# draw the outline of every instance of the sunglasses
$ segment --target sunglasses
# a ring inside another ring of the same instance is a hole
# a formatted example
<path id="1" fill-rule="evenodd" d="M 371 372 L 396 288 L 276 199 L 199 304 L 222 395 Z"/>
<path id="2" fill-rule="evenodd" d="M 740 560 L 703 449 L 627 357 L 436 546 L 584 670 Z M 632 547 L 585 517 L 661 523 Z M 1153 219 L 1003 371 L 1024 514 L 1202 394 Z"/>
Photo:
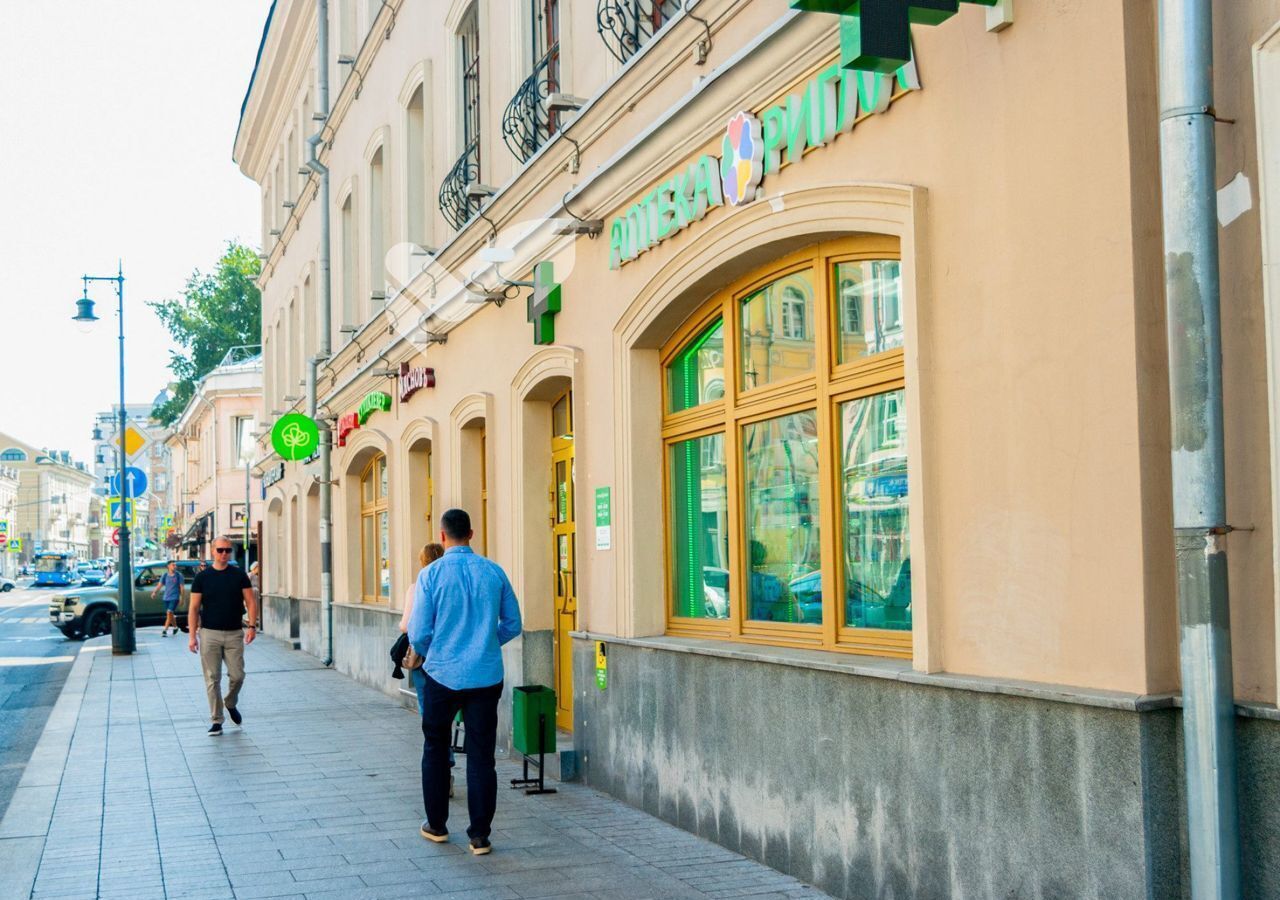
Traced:
<path id="1" fill-rule="evenodd" d="M 214 552 L 219 553 L 231 553 L 233 548 L 214 548 Z"/>

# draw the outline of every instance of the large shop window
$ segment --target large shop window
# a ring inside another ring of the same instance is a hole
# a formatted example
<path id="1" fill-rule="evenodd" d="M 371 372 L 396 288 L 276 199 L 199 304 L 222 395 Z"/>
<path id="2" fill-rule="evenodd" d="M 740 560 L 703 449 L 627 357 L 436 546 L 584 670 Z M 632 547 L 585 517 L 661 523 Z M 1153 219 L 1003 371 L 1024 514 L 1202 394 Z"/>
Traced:
<path id="1" fill-rule="evenodd" d="M 364 602 L 387 602 L 390 596 L 389 529 L 387 499 L 389 491 L 386 456 L 380 455 L 372 460 L 362 474 L 360 484 L 361 518 L 361 594 Z"/>
<path id="2" fill-rule="evenodd" d="M 896 238 L 867 236 L 806 248 L 729 287 L 689 320 L 664 350 L 664 418 L 669 632 L 909 657 L 912 625 L 901 278 Z"/>

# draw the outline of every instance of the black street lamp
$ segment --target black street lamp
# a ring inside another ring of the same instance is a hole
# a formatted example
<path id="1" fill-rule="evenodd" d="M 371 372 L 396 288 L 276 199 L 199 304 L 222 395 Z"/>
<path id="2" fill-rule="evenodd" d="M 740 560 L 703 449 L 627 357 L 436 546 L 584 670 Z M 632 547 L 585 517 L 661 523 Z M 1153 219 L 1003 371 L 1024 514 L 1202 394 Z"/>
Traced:
<path id="1" fill-rule="evenodd" d="M 119 413 L 118 477 L 120 482 L 120 514 L 118 578 L 119 586 L 119 604 L 112 623 L 112 648 L 114 654 L 132 654 L 136 648 L 131 561 L 129 512 L 131 485 L 126 477 L 127 461 L 125 447 L 125 436 L 127 428 L 127 412 L 125 404 L 125 388 L 123 302 L 124 280 L 121 263 L 116 276 L 82 276 L 83 288 L 82 297 L 76 301 L 76 314 L 72 319 L 86 329 L 99 319 L 94 313 L 94 302 L 88 298 L 88 284 L 92 281 L 115 282 L 118 301 L 119 342 Z"/>

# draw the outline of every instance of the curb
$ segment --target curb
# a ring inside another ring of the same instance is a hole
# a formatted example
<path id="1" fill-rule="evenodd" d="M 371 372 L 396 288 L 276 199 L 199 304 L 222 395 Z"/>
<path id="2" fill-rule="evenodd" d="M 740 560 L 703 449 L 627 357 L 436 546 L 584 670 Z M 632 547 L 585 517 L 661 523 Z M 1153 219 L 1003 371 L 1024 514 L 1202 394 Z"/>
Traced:
<path id="1" fill-rule="evenodd" d="M 30 897 L 43 854 L 71 743 L 75 733 L 95 654 L 104 651 L 110 653 L 110 636 L 88 640 L 80 650 L 24 771 L 0 826 L 0 870 L 5 876 L 0 882 L 0 900 L 14 900 Z"/>

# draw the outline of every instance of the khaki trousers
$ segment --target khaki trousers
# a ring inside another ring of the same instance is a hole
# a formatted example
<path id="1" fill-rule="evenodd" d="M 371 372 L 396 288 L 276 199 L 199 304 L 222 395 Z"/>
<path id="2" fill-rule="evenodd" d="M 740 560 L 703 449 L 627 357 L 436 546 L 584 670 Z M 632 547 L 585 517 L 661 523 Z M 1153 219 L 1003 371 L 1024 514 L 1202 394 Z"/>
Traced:
<path id="1" fill-rule="evenodd" d="M 240 629 L 229 631 L 200 628 L 199 633 L 200 658 L 205 681 L 212 722 L 221 724 L 224 720 L 224 706 L 236 707 L 239 693 L 244 681 L 244 631 Z M 225 659 L 228 677 L 228 690 L 224 698 L 221 692 L 222 666 Z"/>

